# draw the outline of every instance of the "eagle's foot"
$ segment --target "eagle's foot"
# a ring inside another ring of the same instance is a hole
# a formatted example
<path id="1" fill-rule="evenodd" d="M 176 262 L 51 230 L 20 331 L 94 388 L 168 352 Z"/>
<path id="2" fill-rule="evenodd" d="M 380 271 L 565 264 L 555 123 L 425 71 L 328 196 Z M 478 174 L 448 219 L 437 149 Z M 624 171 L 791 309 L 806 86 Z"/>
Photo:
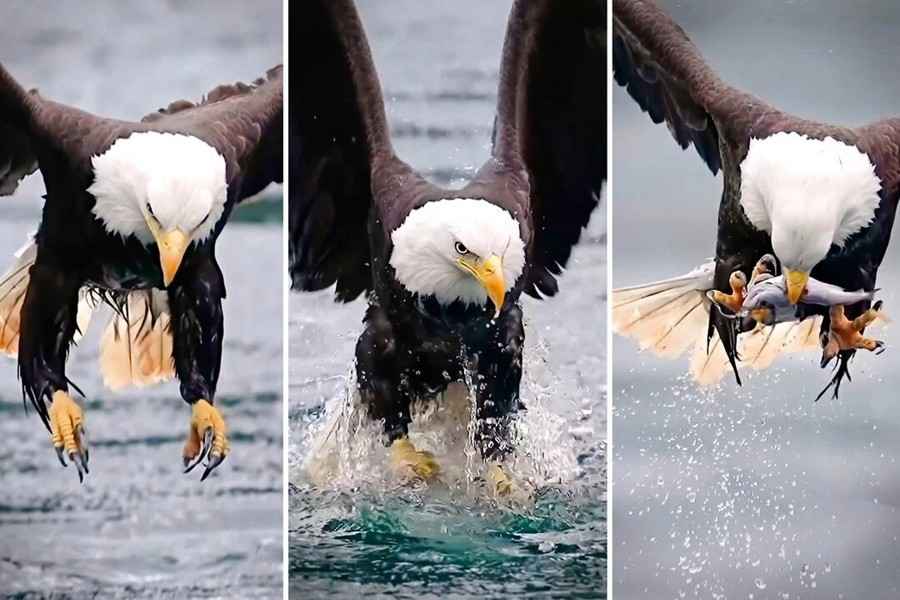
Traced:
<path id="1" fill-rule="evenodd" d="M 78 471 L 79 481 L 83 481 L 84 475 L 89 473 L 88 466 L 89 455 L 88 444 L 84 424 L 84 418 L 82 410 L 69 394 L 61 390 L 53 392 L 49 413 L 51 429 L 51 440 L 59 460 L 63 466 L 67 466 L 64 455 L 68 456 Z"/>
<path id="2" fill-rule="evenodd" d="M 865 328 L 879 317 L 879 312 L 882 304 L 879 300 L 874 306 L 852 321 L 845 316 L 844 307 L 839 305 L 831 308 L 830 315 L 830 328 L 824 343 L 822 363 L 823 367 L 841 351 L 850 351 L 860 349 L 871 351 L 880 354 L 885 348 L 884 342 L 866 337 L 862 333 Z"/>
<path id="3" fill-rule="evenodd" d="M 202 460 L 207 459 L 206 468 L 201 478 L 203 482 L 225 459 L 230 449 L 229 443 L 226 435 L 227 429 L 223 418 L 218 410 L 206 400 L 202 399 L 195 402 L 192 406 L 192 415 L 188 437 L 183 450 L 183 459 L 186 473 L 191 472 Z"/>
<path id="4" fill-rule="evenodd" d="M 429 481 L 437 478 L 440 473 L 440 467 L 431 452 L 417 450 L 407 437 L 396 439 L 391 445 L 390 454 L 392 469 L 397 473 L 408 478 Z"/>
<path id="5" fill-rule="evenodd" d="M 731 294 L 727 294 L 718 290 L 713 290 L 711 298 L 718 305 L 726 308 L 734 314 L 738 314 L 741 311 L 746 294 L 747 278 L 741 271 L 734 271 L 729 278 L 729 282 L 732 290 Z"/>
<path id="6" fill-rule="evenodd" d="M 514 488 L 513 481 L 502 467 L 497 464 L 493 464 L 488 468 L 487 475 L 487 480 L 490 485 L 490 489 L 493 495 L 497 497 L 505 497 L 510 495 Z"/>

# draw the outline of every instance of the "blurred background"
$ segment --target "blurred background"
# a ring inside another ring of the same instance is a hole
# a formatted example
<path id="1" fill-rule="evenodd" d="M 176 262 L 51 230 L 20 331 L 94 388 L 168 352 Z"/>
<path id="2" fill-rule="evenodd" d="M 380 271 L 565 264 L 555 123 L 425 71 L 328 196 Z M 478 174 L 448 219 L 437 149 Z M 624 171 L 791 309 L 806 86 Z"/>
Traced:
<path id="1" fill-rule="evenodd" d="M 0 358 L 0 592 L 23 597 L 282 597 L 282 286 L 281 189 L 274 186 L 255 205 L 238 210 L 220 238 L 217 251 L 229 294 L 225 304 L 225 349 L 217 399 L 230 428 L 232 452 L 215 474 L 201 485 L 198 472 L 182 475 L 181 453 L 190 413 L 173 382 L 150 388 L 114 394 L 103 388 L 98 369 L 98 343 L 103 324 L 99 318 L 69 360 L 68 375 L 86 392 L 86 421 L 91 440 L 91 473 L 80 486 L 74 468 L 61 469 L 42 424 L 32 410 L 25 413 L 14 360 Z M 251 81 L 282 60 L 282 4 L 281 0 L 121 1 L 66 3 L 38 0 L 25 3 L 4 3 L 0 9 L 0 60 L 25 88 L 37 87 L 45 97 L 106 116 L 136 120 L 177 98 L 196 100 L 220 83 Z M 0 198 L 0 255 L 9 257 L 38 226 L 44 185 L 37 173 L 29 178 L 12 198 Z"/>
<path id="2" fill-rule="evenodd" d="M 900 417 L 895 404 L 900 375 L 896 327 L 876 330 L 890 347 L 883 356 L 861 355 L 851 364 L 853 382 L 844 384 L 840 400 L 813 401 L 832 375 L 817 368 L 818 354 L 782 358 L 761 375 L 744 369 L 743 389 L 726 377 L 720 389 L 702 392 L 684 378 L 688 359 L 669 362 L 638 353 L 630 340 L 614 339 L 614 562 L 612 575 L 615 598 L 897 598 L 900 585 L 900 478 L 896 458 L 900 453 Z M 853 126 L 900 114 L 898 69 L 900 5 L 892 0 L 764 0 L 750 3 L 737 0 L 660 0 L 725 80 L 789 112 L 807 118 Z M 715 253 L 716 215 L 721 189 L 721 175 L 714 178 L 693 150 L 681 151 L 663 125 L 654 125 L 620 87 L 613 90 L 614 130 L 614 287 L 632 285 L 685 273 Z M 888 312 L 900 301 L 900 255 L 890 247 L 878 278 Z"/>
<path id="3" fill-rule="evenodd" d="M 290 592 L 298 597 L 357 598 L 366 593 L 390 598 L 553 597 L 606 597 L 606 205 L 604 199 L 570 261 L 556 297 L 541 302 L 525 297 L 526 340 L 523 402 L 529 407 L 523 421 L 530 430 L 523 441 L 542 476 L 534 507 L 518 510 L 497 507 L 469 485 L 451 481 L 448 489 L 394 489 L 385 477 L 386 450 L 376 441 L 370 453 L 352 454 L 354 448 L 338 443 L 333 452 L 350 457 L 348 470 L 332 473 L 330 481 L 313 483 L 305 466 L 355 385 L 349 374 L 366 302 L 361 299 L 343 306 L 333 303 L 333 291 L 290 295 Z M 439 185 L 458 187 L 489 157 L 501 52 L 511 0 L 439 2 L 361 0 L 357 1 L 383 89 L 394 144 L 399 156 Z M 448 472 L 452 463 L 466 463 L 462 455 L 437 456 Z"/>

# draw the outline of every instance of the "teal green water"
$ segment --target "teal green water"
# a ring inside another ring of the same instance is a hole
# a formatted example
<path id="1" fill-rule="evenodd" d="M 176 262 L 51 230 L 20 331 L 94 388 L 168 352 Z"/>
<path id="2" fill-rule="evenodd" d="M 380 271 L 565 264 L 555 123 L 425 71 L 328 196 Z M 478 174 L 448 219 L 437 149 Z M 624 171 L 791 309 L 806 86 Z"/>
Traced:
<path id="1" fill-rule="evenodd" d="M 355 493 L 316 490 L 311 486 L 292 486 L 290 494 L 290 566 L 291 592 L 351 597 L 357 593 L 388 594 L 394 598 L 461 597 L 515 595 L 579 598 L 605 598 L 606 533 L 605 528 L 606 510 L 598 498 L 582 493 L 548 489 L 540 492 L 532 510 L 516 513 L 488 502 L 474 502 L 451 493 L 435 494 L 407 490 L 401 494 L 372 495 L 362 491 Z"/>
<path id="2" fill-rule="evenodd" d="M 343 374 L 355 335 L 340 333 L 340 324 L 361 306 L 333 306 L 320 295 L 292 297 L 292 330 L 290 411 L 289 572 L 291 593 L 301 597 L 475 598 L 479 597 L 566 598 L 605 598 L 607 555 L 605 389 L 589 382 L 603 375 L 587 370 L 588 357 L 576 358 L 535 341 L 536 350 L 526 351 L 524 397 L 528 410 L 520 416 L 515 438 L 518 451 L 510 472 L 527 492 L 512 503 L 498 503 L 484 490 L 480 460 L 467 456 L 466 434 L 467 414 L 460 414 L 449 397 L 434 402 L 447 408 L 414 419 L 410 434 L 418 447 L 433 450 L 443 473 L 439 482 L 411 488 L 395 481 L 387 467 L 387 450 L 379 443 L 377 429 L 351 408 L 353 381 Z M 307 342 L 326 336 L 336 340 L 333 354 Z M 566 337 L 565 320 L 554 333 Z M 578 377 L 559 377 L 572 369 Z M 550 308 L 536 310 L 542 318 Z M 583 377 L 585 386 L 572 382 Z"/>

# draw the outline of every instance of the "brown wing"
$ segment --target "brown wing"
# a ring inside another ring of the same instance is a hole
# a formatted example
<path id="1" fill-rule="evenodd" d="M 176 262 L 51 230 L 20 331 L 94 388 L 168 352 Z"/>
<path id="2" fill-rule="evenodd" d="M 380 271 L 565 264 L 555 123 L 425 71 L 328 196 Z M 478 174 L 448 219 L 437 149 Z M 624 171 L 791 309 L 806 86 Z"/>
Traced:
<path id="1" fill-rule="evenodd" d="M 655 123 L 665 122 L 676 142 L 684 149 L 691 144 L 714 174 L 724 166 L 725 150 L 719 146 L 724 142 L 736 155 L 732 157 L 741 160 L 751 137 L 764 137 L 778 131 L 791 131 L 819 138 L 829 135 L 852 143 L 854 135 L 851 130 L 799 118 L 779 110 L 751 95 L 736 89 L 723 82 L 705 61 L 697 48 L 680 26 L 651 0 L 613 0 L 613 69 L 616 82 L 625 87 L 630 95 Z"/>
<path id="2" fill-rule="evenodd" d="M 0 65 L 0 168 L 0 181 L 0 195 L 12 193 L 22 177 L 39 167 L 55 170 L 62 162 L 67 169 L 83 173 L 85 182 L 89 180 L 91 169 L 90 158 L 105 151 L 115 140 L 137 131 L 153 130 L 179 132 L 196 136 L 211 144 L 225 157 L 230 192 L 237 201 L 256 193 L 273 181 L 280 182 L 282 178 L 282 80 L 280 67 L 270 70 L 265 79 L 258 80 L 251 85 L 238 84 L 215 88 L 200 104 L 178 101 L 137 123 L 99 117 L 78 109 L 43 99 L 34 92 L 28 93 Z M 48 195 L 54 194 L 48 184 Z"/>
<path id="3" fill-rule="evenodd" d="M 698 153 L 713 173 L 717 173 L 721 165 L 718 125 L 711 111 L 730 110 L 731 105 L 741 101 L 744 95 L 724 84 L 707 64 L 687 35 L 669 16 L 652 2 L 643 0 L 613 0 L 613 69 L 616 82 L 625 87 L 630 95 L 655 123 L 665 122 L 677 143 L 684 149 L 693 144 Z M 718 116 L 731 118 L 730 114 Z"/>
<path id="4" fill-rule="evenodd" d="M 207 94 L 203 100 L 196 104 L 186 100 L 180 100 L 143 118 L 142 123 L 152 130 L 180 132 L 198 137 L 213 146 L 225 159 L 229 193 L 238 202 L 259 192 L 271 183 L 282 183 L 283 145 L 283 68 L 279 65 L 269 70 L 266 75 L 250 84 L 239 83 L 218 86 Z"/>
<path id="5" fill-rule="evenodd" d="M 520 207 L 525 215 L 530 213 L 533 233 L 529 258 L 529 279 L 524 290 L 534 296 L 554 294 L 558 288 L 555 276 L 560 274 L 599 200 L 602 185 L 606 177 L 607 102 L 606 65 L 607 0 L 518 0 L 512 8 L 503 52 L 493 155 L 500 164 L 516 170 L 526 168 L 530 175 L 531 195 L 519 198 L 529 205 Z"/>
<path id="6" fill-rule="evenodd" d="M 372 182 L 373 172 L 394 159 L 388 135 L 382 94 L 358 13 L 350 0 L 307 0 L 292 5 L 291 79 L 291 122 L 290 269 L 294 288 L 307 291 L 322 289 L 336 283 L 337 300 L 350 301 L 371 287 L 371 258 L 367 222 L 373 206 Z"/>
<path id="7" fill-rule="evenodd" d="M 22 179 L 38 169 L 37 155 L 30 139 L 29 127 L 33 100 L 0 64 L 0 196 L 9 195 L 13 193 Z"/>
<path id="8" fill-rule="evenodd" d="M 858 129 L 859 138 L 856 145 L 869 155 L 876 167 L 876 173 L 881 181 L 883 189 L 882 197 L 895 201 L 900 193 L 900 118 L 893 118 L 880 121 Z"/>
<path id="9" fill-rule="evenodd" d="M 26 92 L 0 64 L 0 195 L 12 194 L 23 177 L 39 168 L 45 173 L 52 172 L 58 179 L 64 171 L 88 184 L 91 173 L 91 156 L 105 151 L 116 139 L 145 128 L 141 124 L 102 118 L 75 108 L 43 99 L 36 91 Z M 59 187 L 51 184 L 46 178 L 48 199 L 56 198 Z M 58 201 L 65 201 L 69 198 L 60 197 Z"/>

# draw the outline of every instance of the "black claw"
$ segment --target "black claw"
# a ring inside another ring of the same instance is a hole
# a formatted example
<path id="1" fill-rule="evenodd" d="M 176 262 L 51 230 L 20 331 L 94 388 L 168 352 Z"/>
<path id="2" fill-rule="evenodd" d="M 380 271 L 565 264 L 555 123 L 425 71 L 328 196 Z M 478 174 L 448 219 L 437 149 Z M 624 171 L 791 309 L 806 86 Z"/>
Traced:
<path id="1" fill-rule="evenodd" d="M 60 462 L 63 467 L 67 467 L 67 464 L 64 458 L 64 454 L 63 449 L 62 447 L 55 447 L 55 450 L 57 455 Z"/>
<path id="2" fill-rule="evenodd" d="M 205 479 L 209 476 L 213 470 L 219 466 L 225 459 L 225 455 L 221 454 L 212 454 L 208 464 L 201 479 L 201 482 L 206 480 Z"/>
<path id="3" fill-rule="evenodd" d="M 205 459 L 211 448 L 213 436 L 213 432 L 212 428 L 208 428 L 205 432 L 202 441 L 200 451 L 194 460 L 194 462 L 186 467 L 184 473 L 188 473 L 192 470 Z M 186 458 L 186 462 L 190 460 Z"/>
<path id="4" fill-rule="evenodd" d="M 185 463 L 190 463 L 186 465 L 184 472 L 186 474 L 192 471 L 201 461 L 199 454 L 191 464 L 190 459 L 185 459 Z"/>
<path id="5" fill-rule="evenodd" d="M 210 426 L 205 432 L 203 438 L 203 442 L 200 454 L 201 458 L 205 459 L 208 455 L 212 448 L 212 443 L 214 435 L 213 429 Z"/>
<path id="6" fill-rule="evenodd" d="M 84 477 L 83 463 L 80 461 L 82 460 L 80 454 L 76 452 L 70 452 L 69 457 L 72 462 L 76 467 L 80 483 L 83 483 Z"/>
<path id="7" fill-rule="evenodd" d="M 85 468 L 85 472 L 89 473 L 87 466 L 89 459 L 89 445 L 86 431 L 83 425 L 81 425 L 76 428 L 75 432 L 76 440 L 81 451 L 81 456 Z"/>
<path id="8" fill-rule="evenodd" d="M 85 470 L 87 470 L 87 462 L 91 459 L 91 455 L 87 437 L 87 429 L 84 428 L 84 425 L 79 425 L 75 432 L 78 437 L 78 444 L 81 449 L 81 453 L 84 457 Z"/>
<path id="9" fill-rule="evenodd" d="M 831 388 L 833 391 L 831 399 L 838 400 L 841 384 L 844 378 L 851 382 L 852 380 L 849 370 L 849 361 L 854 355 L 854 351 L 848 351 L 838 353 L 838 360 L 834 368 L 835 375 L 825 388 L 818 394 L 815 400 L 817 403 Z"/>

